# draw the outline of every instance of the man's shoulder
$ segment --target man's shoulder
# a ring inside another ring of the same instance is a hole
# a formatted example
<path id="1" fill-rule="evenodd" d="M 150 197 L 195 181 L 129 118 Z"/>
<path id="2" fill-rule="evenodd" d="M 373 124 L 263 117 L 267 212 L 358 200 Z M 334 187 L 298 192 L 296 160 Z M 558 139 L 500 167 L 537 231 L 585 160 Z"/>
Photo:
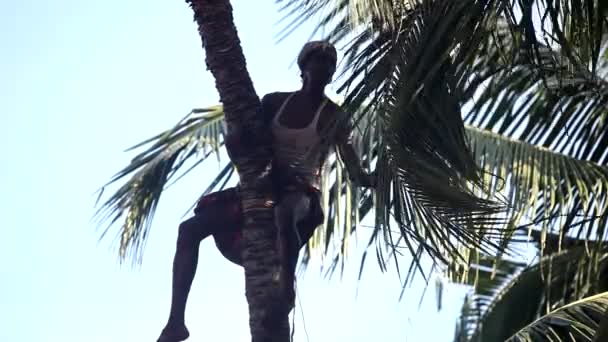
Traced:
<path id="1" fill-rule="evenodd" d="M 342 109 L 341 106 L 331 99 L 332 98 L 326 97 L 326 105 L 332 112 L 337 113 L 342 113 Z"/>
<path id="2" fill-rule="evenodd" d="M 341 125 L 347 124 L 348 119 L 349 121 L 349 116 L 348 116 L 346 111 L 337 103 L 331 99 L 327 97 L 327 103 L 326 105 L 330 112 L 333 119 L 334 120 Z"/>
<path id="3" fill-rule="evenodd" d="M 288 96 L 289 96 L 294 92 L 272 92 L 265 94 L 262 98 L 262 103 L 264 104 L 268 104 L 272 105 L 278 103 L 276 102 L 281 102 L 285 100 Z"/>
<path id="4" fill-rule="evenodd" d="M 289 92 L 272 92 L 263 96 L 261 100 L 262 110 L 264 114 L 264 118 L 266 122 L 270 122 L 274 117 L 275 114 L 291 93 Z"/>

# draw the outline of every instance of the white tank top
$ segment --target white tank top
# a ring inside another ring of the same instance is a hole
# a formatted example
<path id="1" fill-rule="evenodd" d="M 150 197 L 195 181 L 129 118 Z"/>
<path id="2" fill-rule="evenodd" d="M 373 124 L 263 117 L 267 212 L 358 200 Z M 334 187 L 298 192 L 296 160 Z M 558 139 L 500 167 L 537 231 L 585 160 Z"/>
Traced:
<path id="1" fill-rule="evenodd" d="M 320 149 L 316 148 L 321 141 L 321 137 L 317 131 L 318 120 L 328 100 L 326 99 L 322 102 L 312 120 L 306 127 L 294 129 L 286 127 L 280 124 L 280 119 L 288 103 L 296 93 L 291 93 L 284 102 L 273 119 L 272 124 L 272 130 L 274 137 L 274 146 L 275 162 L 279 169 L 280 174 L 290 177 L 295 176 L 302 179 L 312 185 L 318 187 L 321 175 L 320 164 Z"/>

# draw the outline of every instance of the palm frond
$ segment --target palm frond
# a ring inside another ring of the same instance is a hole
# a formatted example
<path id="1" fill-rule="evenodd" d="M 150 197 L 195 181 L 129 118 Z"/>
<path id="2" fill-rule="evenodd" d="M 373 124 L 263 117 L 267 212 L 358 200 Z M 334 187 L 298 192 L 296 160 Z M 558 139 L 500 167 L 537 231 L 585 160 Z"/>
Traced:
<path id="1" fill-rule="evenodd" d="M 539 54 L 539 50 L 546 46 L 550 46 L 557 50 L 562 51 L 565 58 L 568 62 L 580 69 L 589 67 L 592 74 L 596 69 L 596 64 L 601 54 L 602 41 L 608 28 L 608 17 L 606 13 L 606 4 L 601 0 L 589 0 L 585 1 L 571 0 L 537 0 L 533 1 L 520 2 L 508 10 L 505 17 L 509 22 L 512 30 L 520 31 L 522 35 L 522 47 L 532 62 L 542 58 Z"/>
<path id="2" fill-rule="evenodd" d="M 448 119 L 457 117 L 455 104 L 472 107 L 465 120 L 471 124 L 540 145 L 576 158 L 602 162 L 608 154 L 608 131 L 605 127 L 606 92 L 603 88 L 606 76 L 605 6 L 601 1 L 532 1 L 526 2 L 490 1 L 448 3 L 441 1 L 408 1 L 388 19 L 377 13 L 376 8 L 395 8 L 394 1 L 305 1 L 283 0 L 284 9 L 290 10 L 287 16 L 321 16 L 319 27 L 329 28 L 328 39 L 345 44 L 345 80 L 340 89 L 347 92 L 345 108 L 365 113 L 374 113 L 387 129 L 394 129 L 399 139 L 393 145 L 409 147 L 408 142 L 422 140 L 408 130 L 420 132 L 420 118 L 434 118 L 433 110 L 442 114 L 435 124 L 438 134 L 429 133 L 436 155 L 416 154 L 445 173 L 432 175 L 439 184 L 446 175 L 453 176 L 448 167 L 462 171 L 472 164 L 467 158 L 466 144 L 459 140 L 458 128 L 453 135 L 447 127 L 456 128 L 458 120 L 447 123 Z M 595 175 L 583 172 L 577 175 L 587 183 L 568 195 L 575 212 L 566 218 L 563 227 L 569 227 L 572 219 L 582 213 L 592 217 L 603 213 L 585 211 L 598 206 L 583 206 L 581 197 L 592 198 L 585 191 Z M 537 206 L 534 220 L 550 225 L 552 214 Z M 368 4 L 365 19 L 353 22 L 351 13 Z M 410 188 L 428 188 L 428 184 L 415 182 L 411 174 L 406 179 Z M 435 85 L 447 85 L 448 92 L 428 87 L 426 82 Z M 534 174 L 527 174 L 528 180 L 539 181 L 555 178 L 539 178 Z M 532 19 L 535 14 L 541 19 L 542 27 L 535 27 Z M 414 165 L 421 160 L 401 158 L 400 162 Z M 522 202 L 546 203 L 557 199 L 548 196 L 546 201 L 533 200 Z M 448 104 L 438 110 L 427 103 Z M 382 142 L 381 150 L 386 152 L 390 139 Z M 572 184 L 564 185 L 562 191 L 570 191 Z M 432 101 L 424 102 L 428 90 Z M 524 133 L 515 132 L 525 125 Z M 411 167 L 426 172 L 427 168 Z M 501 183 L 494 179 L 486 178 L 490 182 Z M 440 198 L 451 194 L 438 193 Z M 396 21 L 399 25 L 385 25 Z"/>
<path id="3" fill-rule="evenodd" d="M 472 294 L 467 295 L 461 312 L 455 340 L 460 340 L 469 342 L 500 341 L 509 336 L 520 327 L 534 319 L 538 303 L 536 298 L 541 296 L 543 285 L 539 278 L 535 278 L 535 272 L 530 276 L 521 272 L 525 269 L 525 265 L 507 260 L 501 260 L 496 264 L 496 259 L 485 256 L 477 256 L 472 262 L 468 270 L 460 269 L 451 271 L 447 274 L 452 282 L 472 285 L 474 289 Z M 512 310 L 518 310 L 519 315 L 514 315 Z M 508 301 L 510 305 L 501 305 L 504 301 Z M 521 305 L 515 309 L 514 304 Z"/>
<path id="4" fill-rule="evenodd" d="M 124 217 L 120 232 L 121 257 L 130 248 L 138 248 L 147 235 L 154 212 L 163 190 L 189 161 L 192 165 L 189 171 L 222 146 L 223 113 L 220 106 L 203 111 L 197 111 L 180 122 L 171 130 L 147 140 L 152 146 L 134 158 L 131 164 L 115 176 L 109 184 L 132 176 L 115 194 L 103 204 L 104 213 L 113 214 L 111 224 Z M 529 210 L 536 214 L 538 208 L 548 208 L 551 212 L 571 210 L 572 194 L 586 194 L 585 200 L 591 207 L 604 206 L 603 193 L 608 187 L 605 178 L 592 178 L 596 181 L 589 183 L 581 174 L 605 174 L 605 168 L 589 162 L 579 161 L 468 126 L 467 133 L 475 158 L 484 170 L 496 174 L 508 182 L 491 182 L 493 192 L 510 187 L 515 216 L 522 222 L 526 217 L 517 213 Z M 373 207 L 374 199 L 372 192 L 362 191 L 350 183 L 343 161 L 332 153 L 323 178 L 323 204 L 327 219 L 310 240 L 303 260 L 305 265 L 313 254 L 324 256 L 330 254 L 334 255 L 329 269 L 332 273 L 338 265 L 344 266 L 350 237 L 356 230 L 362 217 L 369 213 Z M 381 268 L 385 269 L 387 259 L 395 258 L 397 253 L 393 252 L 387 257 L 383 256 L 383 251 L 387 245 L 407 248 L 414 259 L 409 271 L 420 270 L 420 252 L 426 248 L 433 248 L 440 243 L 432 243 L 445 237 L 452 238 L 451 232 L 434 236 L 424 231 L 400 230 L 379 230 L 371 235 L 370 246 L 376 242 L 376 255 Z M 355 140 L 357 149 L 368 167 L 377 158 L 378 129 L 356 129 Z M 216 179 L 211 182 L 204 194 L 223 186 L 231 175 L 232 165 L 228 162 Z M 548 194 L 543 196 L 530 197 L 529 193 L 533 188 L 528 184 L 534 184 Z M 396 205 L 396 213 L 414 216 Z M 520 198 L 534 199 L 525 204 L 517 204 Z M 550 165 L 563 165 L 559 171 L 551 171 Z M 553 186 L 566 183 L 568 187 Z"/>
<path id="5" fill-rule="evenodd" d="M 376 168 L 381 171 L 376 206 L 376 227 L 389 245 L 402 238 L 410 238 L 405 243 L 410 251 L 417 251 L 414 245 L 424 242 L 425 249 L 435 260 L 444 262 L 462 257 L 458 251 L 458 244 L 464 244 L 488 251 L 500 249 L 500 245 L 488 240 L 489 229 L 501 222 L 499 214 L 504 208 L 492 199 L 479 197 L 469 186 L 483 187 L 480 171 L 470 152 L 460 111 L 462 79 L 467 79 L 476 51 L 476 47 L 484 37 L 481 23 L 490 19 L 491 9 L 498 5 L 500 1 L 409 1 L 396 13 L 398 25 L 384 25 L 381 18 L 373 14 L 366 22 L 367 27 L 358 33 L 349 16 L 360 2 L 342 1 L 323 17 L 322 25 L 332 26 L 327 39 L 348 41 L 345 53 L 347 75 L 339 90 L 346 92 L 344 107 L 347 112 L 355 113 L 353 120 L 358 123 L 365 116 L 374 116 L 370 123 L 383 133 L 377 144 L 379 152 Z M 320 12 L 329 3 L 322 1 L 295 2 L 287 0 L 287 7 L 305 16 Z M 392 236 L 391 221 L 398 223 L 399 236 Z M 383 1 L 389 7 L 397 2 Z"/>
<path id="6" fill-rule="evenodd" d="M 597 79 L 589 79 L 584 75 L 568 72 L 566 68 L 553 71 L 547 68 L 540 70 L 523 66 L 517 66 L 508 71 L 497 73 L 487 84 L 466 119 L 471 124 L 532 143 L 541 145 L 556 151 L 562 152 L 575 158 L 595 161 L 600 163 L 605 162 L 607 143 L 605 118 L 608 113 L 608 82 Z M 551 88 L 545 86 L 541 77 L 545 78 Z"/>
<path id="7" fill-rule="evenodd" d="M 468 275 L 468 280 L 463 282 L 462 271 L 452 273 L 451 281 L 465 283 L 474 286 L 474 292 L 467 297 L 457 329 L 457 338 L 466 342 L 499 341 L 504 340 L 541 315 L 569 303 L 606 290 L 605 281 L 607 274 L 606 270 L 607 260 L 604 252 L 598 262 L 601 266 L 596 273 L 590 273 L 588 265 L 593 262 L 593 257 L 585 253 L 585 246 L 579 246 L 542 258 L 541 261 L 529 267 L 502 259 L 494 269 L 490 267 L 494 262 L 493 258 L 481 258 L 482 262 L 472 263 Z"/>
<path id="8" fill-rule="evenodd" d="M 468 296 L 461 312 L 460 323 L 457 329 L 459 333 L 458 339 L 469 342 L 498 341 L 503 341 L 537 316 L 543 291 L 543 283 L 538 266 L 526 269 L 522 265 L 502 260 L 497 270 L 492 269 L 493 259 L 482 258 L 482 263 L 472 264 L 469 272 L 469 281 L 475 279 L 471 284 L 475 286 L 473 294 Z M 462 276 L 454 272 L 452 280 L 458 282 Z"/>
<path id="9" fill-rule="evenodd" d="M 590 253 L 598 255 L 605 246 L 601 243 L 592 242 L 604 239 L 608 216 L 606 211 L 608 203 L 608 168 L 589 161 L 579 160 L 543 148 L 495 134 L 489 131 L 467 126 L 466 133 L 476 162 L 487 175 L 487 191 L 494 196 L 504 196 L 510 208 L 505 217 L 509 222 L 509 226 L 499 236 L 493 236 L 488 232 L 490 238 L 501 238 L 503 243 L 507 244 L 516 228 L 534 227 L 536 223 L 541 230 L 537 233 L 543 238 L 540 244 L 541 254 L 549 254 L 543 252 L 548 234 L 558 234 L 560 245 L 555 247 L 558 251 L 565 246 L 560 244 L 568 241 L 570 235 L 584 240 Z M 443 235 L 433 235 L 433 227 L 421 230 L 422 234 L 412 230 L 398 231 L 396 236 L 386 226 L 380 235 L 389 236 L 391 246 L 396 246 L 395 241 L 400 241 L 399 247 L 406 247 L 417 261 L 417 246 L 422 245 L 427 248 L 441 247 L 439 240 L 449 241 L 456 236 L 468 236 L 455 229 L 443 231 Z M 393 190 L 392 197 L 387 197 L 384 201 L 390 201 L 390 213 L 395 216 L 400 214 L 404 217 L 415 217 L 416 211 L 399 205 L 400 197 L 394 195 L 398 192 Z M 480 252 L 473 250 L 462 249 L 463 256 Z M 473 230 L 469 239 L 463 241 L 464 246 L 475 238 Z M 592 263 L 585 266 L 597 271 L 598 263 Z"/>
<path id="10" fill-rule="evenodd" d="M 539 342 L 580 342 L 587 341 L 592 342 L 601 321 L 608 307 L 608 293 L 604 292 L 575 302 L 558 309 L 542 317 L 519 331 L 507 340 L 507 342 L 526 342 L 530 341 Z"/>
<path id="11" fill-rule="evenodd" d="M 568 241 L 573 240 L 567 235 L 577 227 L 577 232 L 585 232 L 578 237 L 584 239 L 588 249 L 597 252 L 604 247 L 592 241 L 604 236 L 603 229 L 605 225 L 608 183 L 608 168 L 591 162 L 578 160 L 543 148 L 495 134 L 491 132 L 468 126 L 466 132 L 476 161 L 487 175 L 494 175 L 487 182 L 490 192 L 505 195 L 510 208 L 508 215 L 511 227 L 535 227 L 532 223 L 539 223 L 540 231 L 532 231 L 542 239 L 539 247 L 542 253 L 548 239 L 556 233 L 559 238 L 559 245 L 552 243 L 546 255 L 568 247 Z M 383 243 L 387 240 L 376 238 L 396 234 L 390 242 L 393 246 L 402 245 L 409 249 L 415 262 L 419 257 L 417 252 L 421 242 L 428 242 L 421 237 L 417 241 L 415 233 L 396 231 L 372 234 L 375 243 Z M 350 196 L 346 203 L 352 203 L 351 208 L 367 209 L 358 213 L 359 217 L 363 217 L 371 207 L 362 204 L 371 202 L 371 194 L 360 194 L 347 181 L 332 183 L 342 187 L 341 196 Z M 336 206 L 326 208 L 331 228 L 341 221 L 336 216 Z M 324 236 L 326 254 L 332 231 L 339 231 L 337 227 L 330 230 L 319 229 L 317 237 Z M 342 232 L 354 232 L 357 224 L 346 224 L 350 218 L 346 216 L 342 222 Z M 331 197 L 331 201 L 325 203 L 345 203 L 333 201 L 338 188 L 332 188 L 332 192 L 325 195 L 326 200 Z M 364 156 L 371 155 L 374 145 L 366 145 L 368 150 L 360 150 Z M 382 248 L 377 246 L 380 263 L 386 259 L 382 255 Z M 332 267 L 336 267 L 342 255 L 335 255 Z M 364 196 L 353 203 L 353 199 L 360 195 Z M 332 164 L 331 170 L 335 170 L 336 166 Z M 347 179 L 345 174 L 341 179 Z M 311 246 L 320 243 L 316 241 Z M 466 253 L 476 254 L 472 251 Z"/>
<path id="12" fill-rule="evenodd" d="M 126 179 L 125 183 L 101 205 L 96 214 L 100 222 L 109 221 L 108 226 L 101 235 L 102 239 L 112 226 L 122 219 L 119 231 L 119 254 L 121 261 L 128 255 L 133 256 L 134 260 L 140 262 L 144 244 L 149 232 L 154 214 L 163 192 L 170 185 L 198 166 L 214 153 L 218 156 L 223 147 L 224 123 L 224 114 L 221 106 L 215 106 L 205 109 L 195 109 L 173 128 L 146 140 L 129 149 L 133 150 L 151 144 L 148 148 L 136 156 L 129 165 L 119 172 L 100 190 L 99 199 L 103 196 L 106 187 L 110 185 Z M 317 250 L 322 255 L 337 250 L 336 261 L 344 262 L 350 236 L 357 226 L 361 217 L 369 213 L 372 206 L 371 192 L 360 190 L 350 182 L 343 163 L 335 154 L 331 154 L 323 178 L 323 186 L 322 190 L 326 220 L 309 242 L 303 259 L 304 265 Z M 210 182 L 201 196 L 223 188 L 235 170 L 229 160 L 217 176 Z M 363 161 L 369 164 L 373 156 L 371 142 L 376 141 L 357 129 L 354 135 L 354 139 L 359 150 L 365 154 Z"/>
<path id="13" fill-rule="evenodd" d="M 470 332 L 468 331 L 470 323 L 469 324 L 470 317 L 478 317 L 481 315 L 478 310 L 472 306 L 473 301 L 471 301 L 469 296 L 465 296 L 464 301 L 459 318 L 457 321 L 455 330 L 454 335 L 453 342 L 470 342 L 469 337 Z"/>
<path id="14" fill-rule="evenodd" d="M 163 192 L 171 181 L 175 181 L 182 177 L 213 153 L 217 154 L 219 161 L 219 152 L 223 142 L 223 112 L 219 106 L 202 109 L 195 109 L 174 127 L 131 148 L 130 150 L 151 144 L 148 148 L 136 156 L 129 165 L 115 175 L 99 192 L 99 201 L 107 186 L 130 177 L 116 192 L 105 201 L 97 211 L 96 215 L 100 222 L 109 221 L 109 225 L 102 234 L 102 239 L 114 223 L 122 219 L 123 221 L 118 232 L 119 242 L 119 255 L 121 262 L 129 255 L 133 256 L 133 261 L 140 262 L 153 217 Z M 227 165 L 222 172 L 213 183 L 216 183 L 230 174 L 231 166 Z M 184 171 L 184 166 L 193 161 L 189 168 Z"/>
<path id="15" fill-rule="evenodd" d="M 493 39 L 485 44 L 486 54 L 478 56 L 476 70 L 477 78 L 467 89 L 471 98 L 468 104 L 472 107 L 464 119 L 469 124 L 551 149 L 573 157 L 603 163 L 607 156 L 608 136 L 605 119 L 608 114 L 608 61 L 602 57 L 608 47 L 608 35 L 599 27 L 597 32 L 593 25 L 586 27 L 588 21 L 568 24 L 574 36 L 588 35 L 587 39 L 555 37 L 556 41 L 539 42 L 527 32 L 533 28 L 525 28 L 528 19 L 525 15 L 521 22 L 505 24 L 506 18 L 496 23 L 503 33 L 494 35 Z M 583 13 L 588 10 L 575 7 L 563 10 Z M 518 34 L 518 39 L 507 33 L 509 28 Z M 551 17 L 550 9 L 546 16 L 543 20 Z M 553 30 L 563 30 L 554 24 Z M 557 36 L 562 33 L 553 31 Z M 582 6 L 582 2 L 577 2 L 578 6 Z M 586 5 L 593 5 L 593 0 Z"/>
<path id="16" fill-rule="evenodd" d="M 531 223 L 539 223 L 542 235 L 552 231 L 563 237 L 577 225 L 582 239 L 593 240 L 605 238 L 605 221 L 608 202 L 608 168 L 590 161 L 580 160 L 520 141 L 469 126 L 467 131 L 475 157 L 480 166 L 489 174 L 496 175 L 488 183 L 492 192 L 502 192 L 506 194 L 510 209 L 509 218 L 513 227 L 517 227 Z"/>

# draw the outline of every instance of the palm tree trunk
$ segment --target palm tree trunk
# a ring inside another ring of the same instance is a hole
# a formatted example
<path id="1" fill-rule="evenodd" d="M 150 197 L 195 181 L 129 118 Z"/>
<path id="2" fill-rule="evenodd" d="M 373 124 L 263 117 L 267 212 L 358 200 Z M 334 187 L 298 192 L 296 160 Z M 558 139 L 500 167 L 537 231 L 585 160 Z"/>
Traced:
<path id="1" fill-rule="evenodd" d="M 186 0 L 194 11 L 194 15 L 206 54 L 206 65 L 215 78 L 216 84 L 225 113 L 225 118 L 228 128 L 226 146 L 231 159 L 237 168 L 240 180 L 245 228 L 243 234 L 243 247 L 242 256 L 246 282 L 246 296 L 249 304 L 250 328 L 253 342 L 289 342 L 288 305 L 285 294 L 281 287 L 282 273 L 279 268 L 280 262 L 276 241 L 276 231 L 273 218 L 273 197 L 271 183 L 269 177 L 272 154 L 270 147 L 269 135 L 264 132 L 259 112 L 260 102 L 246 67 L 246 63 L 234 23 L 230 0 Z"/>

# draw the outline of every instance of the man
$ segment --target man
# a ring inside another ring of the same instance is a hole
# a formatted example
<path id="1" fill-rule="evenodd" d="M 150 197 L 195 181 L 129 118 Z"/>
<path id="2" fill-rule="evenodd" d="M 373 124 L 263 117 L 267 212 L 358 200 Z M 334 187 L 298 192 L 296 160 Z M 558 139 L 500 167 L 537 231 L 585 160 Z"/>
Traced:
<path id="1" fill-rule="evenodd" d="M 331 102 L 324 93 L 336 70 L 337 55 L 334 46 L 324 41 L 316 41 L 305 44 L 298 58 L 298 65 L 302 73 L 303 87 L 296 92 L 277 92 L 265 95 L 262 100 L 262 111 L 274 139 L 274 157 L 273 180 L 278 199 L 275 209 L 276 224 L 279 229 L 279 235 L 284 276 L 288 283 L 288 295 L 292 307 L 295 296 L 293 284 L 299 251 L 312 235 L 315 228 L 324 220 L 320 200 L 320 178 L 330 146 L 338 146 L 341 156 L 345 159 L 349 174 L 355 184 L 368 187 L 375 186 L 375 176 L 364 172 L 352 145 L 350 128 L 344 114 L 335 103 Z M 175 342 L 187 339 L 189 334 L 184 321 L 184 315 L 187 298 L 196 270 L 200 242 L 209 235 L 213 236 L 217 247 L 226 258 L 238 265 L 242 265 L 240 258 L 240 238 L 243 227 L 241 205 L 236 187 L 201 197 L 195 211 L 195 216 L 180 224 L 173 267 L 173 288 L 171 310 L 169 319 L 157 342 Z"/>

